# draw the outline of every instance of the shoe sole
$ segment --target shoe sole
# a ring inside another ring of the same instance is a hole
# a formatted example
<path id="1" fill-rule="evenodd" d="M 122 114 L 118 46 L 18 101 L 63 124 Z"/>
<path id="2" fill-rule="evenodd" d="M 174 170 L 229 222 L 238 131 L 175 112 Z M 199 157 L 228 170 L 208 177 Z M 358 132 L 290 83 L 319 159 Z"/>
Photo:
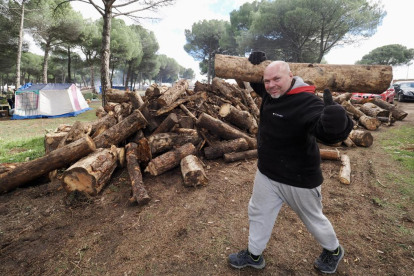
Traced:
<path id="1" fill-rule="evenodd" d="M 249 264 L 241 266 L 237 266 L 230 263 L 230 265 L 234 268 L 241 269 L 247 267 L 252 267 L 256 269 L 263 269 L 265 266 L 265 260 L 263 260 L 263 263 L 259 265 L 255 265 Z"/>
<path id="2" fill-rule="evenodd" d="M 314 266 L 316 269 L 323 273 L 328 274 L 333 274 L 335 273 L 340 262 L 344 256 L 345 251 L 343 247 L 341 245 L 341 251 L 342 253 L 334 270 L 332 271 L 324 271 L 319 269 L 318 267 Z"/>

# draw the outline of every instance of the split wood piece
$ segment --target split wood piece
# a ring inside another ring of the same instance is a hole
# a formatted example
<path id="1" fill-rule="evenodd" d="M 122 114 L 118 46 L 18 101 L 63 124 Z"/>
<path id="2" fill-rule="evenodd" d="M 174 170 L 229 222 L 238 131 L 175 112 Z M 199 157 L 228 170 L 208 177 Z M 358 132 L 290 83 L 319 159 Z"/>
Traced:
<path id="1" fill-rule="evenodd" d="M 340 183 L 349 185 L 350 183 L 351 167 L 350 162 L 350 158 L 346 155 L 342 155 L 341 158 L 341 162 L 342 164 L 340 169 L 339 176 Z"/>
<path id="2" fill-rule="evenodd" d="M 174 113 L 170 113 L 152 134 L 165 133 L 170 131 L 174 125 L 178 123 L 178 118 L 176 114 Z"/>
<path id="3" fill-rule="evenodd" d="M 348 136 L 347 139 L 346 139 L 342 142 L 348 147 L 355 147 L 357 146 Z"/>
<path id="4" fill-rule="evenodd" d="M 134 143 L 138 143 L 141 139 L 145 137 L 143 132 L 141 128 L 140 130 L 139 130 L 134 134 L 128 137 L 127 140 L 128 143 L 132 142 Z"/>
<path id="5" fill-rule="evenodd" d="M 193 119 L 189 116 L 180 116 L 179 122 L 179 127 L 182 128 L 193 129 L 194 127 L 194 123 Z"/>
<path id="6" fill-rule="evenodd" d="M 183 92 L 185 92 L 189 85 L 188 81 L 184 79 L 180 80 L 176 83 L 162 95 L 159 97 L 157 101 L 159 105 L 163 106 L 167 106 L 171 104 L 177 100 Z"/>
<path id="7" fill-rule="evenodd" d="M 385 109 L 380 108 L 380 107 L 373 103 L 369 102 L 364 104 L 363 104 L 360 109 L 363 112 L 369 116 L 374 117 L 388 117 L 390 113 L 390 111 Z"/>
<path id="8" fill-rule="evenodd" d="M 147 138 L 143 137 L 137 144 L 137 160 L 142 167 L 146 167 L 151 159 L 152 159 L 151 147 Z"/>
<path id="9" fill-rule="evenodd" d="M 154 131 L 159 125 L 156 120 L 152 116 L 149 111 L 147 107 L 144 106 L 145 104 L 141 96 L 138 91 L 134 91 L 132 92 L 128 92 L 127 94 L 131 102 L 133 109 L 137 110 L 138 109 L 140 110 L 147 121 L 148 122 L 148 126 L 147 127 L 150 132 Z"/>
<path id="10" fill-rule="evenodd" d="M 177 107 L 181 104 L 183 104 L 189 101 L 193 101 L 200 98 L 207 99 L 207 92 L 200 92 L 191 96 L 187 96 L 187 97 L 180 99 L 177 100 L 171 104 L 167 106 L 164 106 L 158 110 L 157 109 L 156 115 L 159 116 L 163 114 L 167 113 L 171 111 Z"/>
<path id="11" fill-rule="evenodd" d="M 345 101 L 349 101 L 351 99 L 352 95 L 352 93 L 344 93 L 336 97 L 333 97 L 333 100 L 339 104 L 340 104 Z"/>
<path id="12" fill-rule="evenodd" d="M 256 139 L 249 136 L 245 133 L 217 119 L 216 119 L 205 113 L 202 113 L 199 117 L 196 123 L 197 126 L 204 128 L 221 137 L 228 140 L 231 140 L 239 138 L 245 138 L 249 145 L 249 149 L 253 149 L 257 148 L 257 143 Z"/>
<path id="13" fill-rule="evenodd" d="M 258 158 L 258 154 L 257 149 L 252 150 L 244 151 L 241 152 L 227 153 L 223 155 L 223 158 L 225 162 L 234 162 L 242 160 L 252 159 L 254 158 Z"/>
<path id="14" fill-rule="evenodd" d="M 107 112 L 111 112 L 109 111 L 115 112 L 115 107 L 121 104 L 113 102 L 106 102 L 108 103 L 104 106 L 104 110 Z"/>
<path id="15" fill-rule="evenodd" d="M 99 107 L 96 111 L 96 113 L 95 113 L 98 118 L 101 118 L 106 116 L 107 115 L 107 111 L 105 111 L 104 107 L 100 106 L 102 107 Z"/>
<path id="16" fill-rule="evenodd" d="M 136 202 L 140 205 L 144 205 L 148 203 L 151 199 L 146 190 L 143 184 L 143 179 L 141 171 L 140 166 L 137 160 L 138 156 L 137 155 L 137 144 L 133 143 L 126 144 L 126 153 L 127 167 L 129 176 L 131 183 L 132 188 L 131 192 L 132 196 L 129 200 L 131 202 Z"/>
<path id="17" fill-rule="evenodd" d="M 249 109 L 251 114 L 253 115 L 257 122 L 258 122 L 260 114 L 259 108 L 258 107 L 254 101 L 252 97 L 250 92 L 246 89 L 242 89 L 241 92 L 242 93 L 244 94 L 247 104 L 247 105 Z"/>
<path id="18" fill-rule="evenodd" d="M 47 174 L 52 171 L 59 169 L 83 157 L 96 150 L 95 142 L 89 137 L 87 136 L 80 139 L 61 148 L 59 148 L 42 157 L 33 160 L 28 162 L 22 163 L 15 169 L 0 175 L 0 194 L 3 193 L 8 192 L 29 182 L 30 181 Z"/>
<path id="19" fill-rule="evenodd" d="M 195 153 L 195 147 L 192 143 L 188 143 L 178 148 L 174 149 L 159 156 L 151 160 L 144 172 L 149 172 L 151 175 L 156 176 L 176 167 L 180 164 L 181 159 L 187 156 Z"/>
<path id="20" fill-rule="evenodd" d="M 345 101 L 341 104 L 345 109 L 345 110 L 353 114 L 355 118 L 357 118 L 359 123 L 367 129 L 370 130 L 376 130 L 381 124 L 377 119 L 366 115 L 361 111 L 355 108 L 353 105 L 346 101 Z"/>
<path id="21" fill-rule="evenodd" d="M 181 132 L 182 133 L 162 133 L 151 135 L 148 139 L 149 144 L 151 148 L 152 155 L 158 154 L 169 150 L 174 147 L 181 146 L 187 143 L 191 143 L 195 145 L 201 141 L 201 138 L 196 130 L 190 128 L 189 131 L 185 133 Z M 181 131 L 184 129 L 178 129 Z"/>
<path id="22" fill-rule="evenodd" d="M 66 138 L 67 134 L 67 132 L 56 132 L 54 133 L 47 133 L 45 136 L 44 140 L 45 154 L 47 154 L 54 150 L 58 148 L 58 146 L 62 139 Z"/>
<path id="23" fill-rule="evenodd" d="M 116 149 L 117 150 L 118 162 L 118 166 L 122 168 L 124 168 L 126 163 L 126 151 L 124 147 L 121 147 Z"/>
<path id="24" fill-rule="evenodd" d="M 93 153 L 79 160 L 64 172 L 62 178 L 62 185 L 66 192 L 69 193 L 75 191 L 84 192 L 92 196 L 97 195 L 109 181 L 113 172 L 117 166 L 117 150 L 114 145 L 110 148 L 99 148 Z"/>
<path id="25" fill-rule="evenodd" d="M 211 146 L 204 148 L 204 154 L 207 160 L 208 159 L 213 159 L 222 157 L 223 155 L 227 153 L 244 151 L 248 150 L 249 146 L 247 142 L 244 138 L 240 138 L 229 141 L 224 141 L 217 144 L 213 146 Z"/>
<path id="26" fill-rule="evenodd" d="M 111 127 L 117 123 L 117 121 L 113 113 L 111 112 L 107 114 L 107 116 L 102 117 L 97 120 L 91 122 L 91 128 L 92 126 L 91 132 L 92 138 L 94 138 L 105 130 Z"/>
<path id="27" fill-rule="evenodd" d="M 373 100 L 372 98 L 372 102 L 381 108 L 388 110 L 391 112 L 393 117 L 397 120 L 403 120 L 408 114 L 399 108 L 394 105 L 388 103 L 388 102 L 381 100 L 383 99 L 378 99 L 374 98 Z"/>
<path id="28" fill-rule="evenodd" d="M 219 78 L 214 78 L 212 82 L 213 88 L 214 89 L 220 92 L 221 95 L 228 100 L 231 101 L 232 104 L 237 107 L 238 105 L 242 110 L 247 111 L 248 111 L 248 108 L 237 98 L 232 96 L 232 89 L 231 89 L 227 86 L 230 85 L 223 80 Z"/>
<path id="29" fill-rule="evenodd" d="M 196 81 L 194 88 L 194 92 L 201 92 L 205 91 L 212 92 L 213 90 L 212 86 L 211 84 L 203 83 L 202 83 L 198 81 Z"/>
<path id="30" fill-rule="evenodd" d="M 208 181 L 208 179 L 204 171 L 203 167 L 198 159 L 195 155 L 188 155 L 181 160 L 180 164 L 181 166 L 181 170 L 184 182 L 184 186 L 190 187 L 203 186 L 207 185 Z"/>
<path id="31" fill-rule="evenodd" d="M 134 110 L 133 113 L 122 121 L 115 125 L 93 139 L 96 144 L 97 148 L 107 148 L 113 145 L 117 145 L 136 132 L 140 129 L 144 128 L 147 124 L 147 122 L 142 114 L 139 110 Z"/>
<path id="32" fill-rule="evenodd" d="M 338 150 L 320 149 L 319 148 L 321 159 L 326 160 L 340 160 L 340 154 Z"/>
<path id="33" fill-rule="evenodd" d="M 197 117 L 182 104 L 180 104 L 180 108 L 184 111 L 184 113 L 190 117 L 195 122 L 197 121 Z"/>
<path id="34" fill-rule="evenodd" d="M 349 138 L 358 146 L 368 147 L 372 145 L 373 143 L 373 138 L 372 134 L 368 131 L 362 130 L 352 130 L 349 135 Z"/>
<path id="35" fill-rule="evenodd" d="M 300 76 L 306 83 L 316 86 L 316 89 L 322 91 L 326 88 L 339 92 L 354 92 L 363 91 L 366 93 L 380 94 L 388 88 L 393 78 L 392 67 L 387 65 L 343 65 L 321 64 L 297 63 L 288 63 L 294 76 Z M 254 65 L 249 62 L 247 58 L 241 57 L 215 54 L 215 73 L 217 77 L 228 79 L 239 79 L 245 81 L 256 83 L 260 83 L 263 76 L 264 70 L 272 61 L 268 60 L 263 62 L 258 65 Z"/>
<path id="36" fill-rule="evenodd" d="M 72 142 L 89 135 L 91 133 L 92 127 L 90 123 L 86 122 L 84 122 L 76 121 L 71 128 L 64 138 L 63 137 L 57 147 L 60 148 Z"/>
<path id="37" fill-rule="evenodd" d="M 121 90 L 110 89 L 105 93 L 106 101 L 109 102 L 119 103 L 128 102 L 129 100 L 129 98 L 125 91 Z"/>
<path id="38" fill-rule="evenodd" d="M 258 127 L 257 122 L 250 113 L 246 111 L 242 111 L 237 109 L 233 106 L 229 104 L 223 104 L 220 109 L 219 113 L 222 118 L 241 129 L 247 130 L 252 134 L 257 134 L 258 130 Z"/>

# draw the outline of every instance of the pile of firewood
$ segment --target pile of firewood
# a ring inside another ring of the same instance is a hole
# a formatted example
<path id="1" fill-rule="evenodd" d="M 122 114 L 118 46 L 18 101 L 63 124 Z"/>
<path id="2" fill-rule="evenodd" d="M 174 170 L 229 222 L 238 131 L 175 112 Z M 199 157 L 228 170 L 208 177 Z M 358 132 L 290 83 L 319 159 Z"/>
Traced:
<path id="1" fill-rule="evenodd" d="M 143 171 L 156 176 L 181 165 L 184 186 L 206 185 L 208 181 L 204 169 L 203 159 L 223 158 L 226 163 L 252 158 L 257 158 L 256 139 L 258 128 L 261 98 L 256 95 L 248 83 L 239 81 L 237 86 L 215 77 L 211 85 L 197 82 L 193 90 L 188 89 L 188 82 L 182 79 L 170 88 L 153 85 L 146 90 L 144 97 L 136 91 L 126 91 L 112 90 L 106 93 L 106 105 L 96 110 L 97 120 L 90 122 L 77 122 L 73 125 L 63 125 L 45 136 L 45 156 L 22 164 L 17 167 L 0 174 L 0 193 L 9 191 L 47 173 L 50 179 L 60 181 L 67 192 L 79 191 L 94 195 L 98 194 L 109 180 L 116 167 L 126 167 L 130 178 L 132 195 L 130 200 L 143 204 L 151 200 L 143 184 Z M 343 143 L 347 146 L 370 146 L 374 142 L 369 130 L 376 130 L 382 123 L 390 125 L 396 120 L 401 120 L 408 114 L 394 106 L 378 99 L 353 100 L 350 93 L 335 95 L 334 100 L 343 106 L 355 122 L 355 128 Z M 340 155 L 338 150 L 321 149 L 321 159 L 341 160 L 343 165 L 339 176 L 341 183 L 350 184 L 350 169 L 349 158 L 345 155 Z M 63 174 L 59 175 L 58 170 L 64 169 Z"/>

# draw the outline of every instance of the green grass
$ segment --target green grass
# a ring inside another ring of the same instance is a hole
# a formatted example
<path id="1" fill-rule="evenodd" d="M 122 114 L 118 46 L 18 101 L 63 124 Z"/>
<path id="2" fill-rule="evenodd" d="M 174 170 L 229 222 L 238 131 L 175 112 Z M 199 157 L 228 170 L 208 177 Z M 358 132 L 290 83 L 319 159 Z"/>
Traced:
<path id="1" fill-rule="evenodd" d="M 79 121 L 85 122 L 96 120 L 95 110 L 103 104 L 99 101 L 94 101 L 89 105 L 92 109 L 75 117 L 56 118 L 50 119 L 45 118 L 21 120 L 2 120 L 0 123 L 0 163 L 10 163 L 23 162 L 28 157 L 32 160 L 40 157 L 44 155 L 44 136 L 49 131 L 54 131 L 60 124 L 68 124 L 73 125 L 74 122 Z"/>

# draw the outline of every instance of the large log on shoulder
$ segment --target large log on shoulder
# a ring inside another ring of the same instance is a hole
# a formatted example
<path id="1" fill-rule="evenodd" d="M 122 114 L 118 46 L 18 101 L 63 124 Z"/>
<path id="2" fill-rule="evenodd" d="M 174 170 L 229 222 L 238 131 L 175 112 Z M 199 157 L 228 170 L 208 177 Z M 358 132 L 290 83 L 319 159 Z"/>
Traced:
<path id="1" fill-rule="evenodd" d="M 122 121 L 108 129 L 93 139 L 95 143 L 97 148 L 106 148 L 112 145 L 116 145 L 147 125 L 147 122 L 144 117 L 139 110 L 134 110 L 134 112 L 129 116 Z"/>
<path id="2" fill-rule="evenodd" d="M 296 76 L 302 77 L 306 83 L 316 86 L 316 89 L 321 91 L 327 88 L 339 92 L 354 92 L 363 91 L 366 93 L 380 94 L 388 88 L 393 78 L 392 67 L 387 65 L 343 65 L 321 64 L 297 63 L 289 63 L 292 73 Z M 254 65 L 249 62 L 247 58 L 234 56 L 220 55 L 215 55 L 215 73 L 217 77 L 228 79 L 238 79 L 250 82 L 261 82 L 265 67 L 273 61 L 265 61 L 258 65 Z"/>
<path id="3" fill-rule="evenodd" d="M 0 194 L 10 191 L 52 171 L 59 169 L 83 157 L 96 150 L 95 144 L 89 135 L 74 142 L 57 149 L 44 156 L 22 164 L 12 170 L 0 175 Z"/>
<path id="4" fill-rule="evenodd" d="M 130 143 L 125 146 L 126 150 L 126 155 L 127 167 L 130 180 L 132 188 L 132 197 L 130 198 L 130 202 L 136 201 L 139 205 L 143 205 L 148 203 L 151 199 L 143 185 L 143 180 L 141 171 L 140 166 L 137 160 L 137 144 L 133 143 Z"/>
<path id="5" fill-rule="evenodd" d="M 196 156 L 192 155 L 188 155 L 182 159 L 180 163 L 181 167 L 181 170 L 184 182 L 184 186 L 188 186 L 193 187 L 202 185 L 206 185 L 208 182 L 208 180 L 203 168 L 203 167 Z"/>
<path id="6" fill-rule="evenodd" d="M 195 147 L 192 143 L 188 143 L 178 148 L 165 153 L 151 160 L 144 172 L 149 172 L 151 175 L 156 176 L 176 167 L 181 163 L 181 159 L 189 155 L 193 155 L 195 152 Z"/>
<path id="7" fill-rule="evenodd" d="M 161 106 L 166 106 L 171 104 L 176 100 L 178 99 L 182 92 L 183 93 L 188 88 L 189 84 L 187 80 L 183 79 L 181 80 L 180 80 L 176 83 L 169 89 L 160 96 L 157 101 Z"/>
<path id="8" fill-rule="evenodd" d="M 409 114 L 394 105 L 387 103 L 389 102 L 384 101 L 381 99 L 373 98 L 371 102 L 382 108 L 390 111 L 393 117 L 397 120 L 402 120 Z"/>
<path id="9" fill-rule="evenodd" d="M 99 148 L 93 153 L 81 159 L 70 167 L 63 173 L 62 180 L 63 180 L 62 185 L 68 194 L 69 193 L 75 191 L 85 192 L 86 193 L 93 196 L 99 193 L 110 179 L 113 172 L 117 166 L 117 149 L 114 145 L 110 148 Z"/>

